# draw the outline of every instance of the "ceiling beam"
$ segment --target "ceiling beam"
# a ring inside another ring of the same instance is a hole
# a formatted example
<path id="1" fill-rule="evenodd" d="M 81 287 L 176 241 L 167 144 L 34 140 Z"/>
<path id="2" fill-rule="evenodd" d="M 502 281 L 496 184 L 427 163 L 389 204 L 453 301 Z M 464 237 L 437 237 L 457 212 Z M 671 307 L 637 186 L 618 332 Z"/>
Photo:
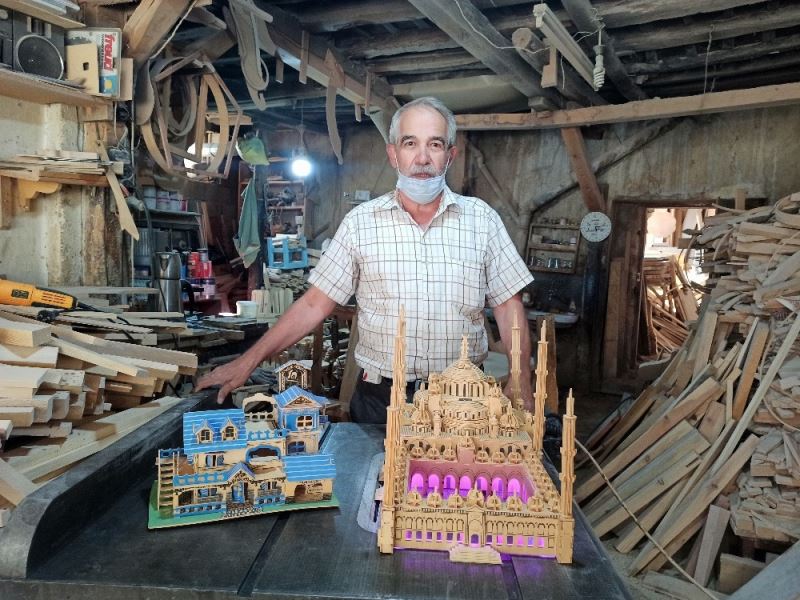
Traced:
<path id="1" fill-rule="evenodd" d="M 285 65 L 300 71 L 302 50 L 302 28 L 295 18 L 280 9 L 256 2 L 273 16 L 273 22 L 268 27 L 273 40 L 278 47 L 278 52 Z M 363 68 L 345 59 L 339 58 L 337 61 L 344 71 L 344 84 L 338 91 L 340 95 L 354 103 L 363 105 L 366 101 L 367 93 L 367 73 Z M 323 40 L 310 34 L 308 54 L 307 76 L 327 88 L 330 79 L 325 60 L 326 52 L 333 49 Z M 378 110 L 392 113 L 398 105 L 391 95 L 390 85 L 380 77 L 372 77 L 369 96 L 371 105 L 367 112 Z"/>
<path id="2" fill-rule="evenodd" d="M 606 30 L 602 36 L 604 62 L 607 75 L 619 92 L 628 100 L 642 100 L 648 97 L 646 93 L 634 83 L 626 71 L 615 50 L 613 36 Z M 597 30 L 599 26 L 591 0 L 561 0 L 563 6 L 578 30 L 586 32 Z M 591 36 L 592 44 L 597 43 L 597 36 Z"/>
<path id="3" fill-rule="evenodd" d="M 679 83 L 694 82 L 706 80 L 710 81 L 717 78 L 736 77 L 753 73 L 760 73 L 770 71 L 775 71 L 786 68 L 794 68 L 800 65 L 800 51 L 793 51 L 729 64 L 711 65 L 707 70 L 701 66 L 700 68 L 662 74 L 647 76 L 647 85 L 662 86 Z M 793 69 L 796 77 L 797 70 Z"/>
<path id="4" fill-rule="evenodd" d="M 456 115 L 459 130 L 531 130 L 606 124 L 719 113 L 800 104 L 800 83 L 788 83 L 741 90 L 709 93 L 693 96 L 635 101 L 623 104 L 555 111 L 548 113 L 505 113 Z"/>
<path id="5" fill-rule="evenodd" d="M 763 3 L 768 0 L 705 0 L 701 2 L 694 0 L 595 0 L 594 4 L 607 27 L 614 28 L 636 25 L 671 19 L 675 19 L 697 14 L 718 12 Z"/>
<path id="6" fill-rule="evenodd" d="M 706 43 L 743 35 L 797 26 L 800 21 L 800 5 L 784 5 L 777 9 L 769 4 L 745 10 L 737 11 L 731 15 L 710 15 L 695 19 L 689 23 L 680 22 L 633 27 L 614 32 L 617 52 L 637 52 L 682 46 L 695 43 Z"/>
<path id="7" fill-rule="evenodd" d="M 705 65 L 713 65 L 748 60 L 767 55 L 800 49 L 800 34 L 784 35 L 768 42 L 762 41 L 738 45 L 732 48 L 721 48 L 691 56 L 685 53 L 679 55 L 660 58 L 655 62 L 638 62 L 626 63 L 626 69 L 631 75 L 652 74 L 701 68 L 705 69 Z"/>
<path id="8" fill-rule="evenodd" d="M 536 80 L 539 75 L 515 53 L 502 49 L 511 47 L 511 42 L 498 32 L 470 0 L 456 0 L 456 7 L 453 6 L 453 0 L 407 0 L 413 5 L 427 18 L 465 49 L 511 85 L 528 99 L 531 106 L 541 108 L 557 106 L 558 98 L 554 92 L 543 88 Z"/>
<path id="9" fill-rule="evenodd" d="M 745 34 L 795 26 L 800 20 L 800 6 L 789 5 L 777 10 L 770 6 L 757 6 L 751 9 L 737 11 L 733 16 L 710 15 L 701 17 L 688 24 L 676 21 L 641 27 L 632 27 L 614 32 L 616 53 L 621 57 L 628 53 L 707 42 L 711 32 L 712 41 Z M 423 31 L 409 30 L 379 39 L 359 37 L 338 41 L 337 46 L 346 52 L 349 56 L 371 58 L 414 52 L 428 52 L 458 47 L 457 43 L 447 34 L 437 30 Z M 488 19 L 492 25 L 502 36 L 524 26 L 535 30 L 535 19 L 529 9 L 508 14 L 498 14 Z M 602 2 L 595 2 L 608 29 L 616 27 L 613 15 L 620 15 L 616 8 L 611 14 L 604 13 Z M 699 7 L 693 10 L 687 7 L 702 4 L 693 0 L 689 3 L 682 0 L 678 3 L 685 8 L 685 16 L 700 12 Z M 653 0 L 631 0 L 630 4 L 656 6 L 662 4 Z M 569 22 L 564 11 L 556 11 L 556 15 Z M 619 0 L 618 4 L 628 6 L 628 0 Z M 451 5 L 451 12 L 458 16 L 458 10 Z"/>
<path id="10" fill-rule="evenodd" d="M 601 192 L 587 153 L 584 139 L 580 128 L 574 127 L 565 127 L 560 130 L 565 147 L 569 156 L 573 171 L 579 186 L 584 203 L 589 211 L 606 212 L 605 198 Z"/>
<path id="11" fill-rule="evenodd" d="M 584 79 L 573 70 L 567 62 L 563 70 L 559 70 L 559 78 L 558 89 L 563 96 L 584 105 L 602 105 L 608 103 Z M 512 43 L 521 58 L 533 67 L 539 74 L 543 73 L 545 67 L 548 63 L 549 55 L 548 48 L 540 38 L 536 36 L 530 28 L 520 28 L 512 33 Z"/>
<path id="12" fill-rule="evenodd" d="M 376 74 L 405 73 L 421 73 L 432 72 L 450 69 L 461 68 L 477 65 L 484 66 L 479 60 L 464 50 L 457 49 L 455 50 L 447 50 L 433 54 L 427 53 L 415 53 L 396 57 L 376 59 L 369 62 L 369 69 Z"/>
<path id="13" fill-rule="evenodd" d="M 793 83 L 797 81 L 797 71 L 792 69 L 784 69 L 780 70 L 767 70 L 741 77 L 720 77 L 716 78 L 711 76 L 705 82 L 705 92 L 720 92 L 728 90 L 737 90 L 747 85 L 754 86 L 764 86 Z M 663 96 L 685 96 L 704 93 L 704 80 L 686 83 L 661 86 L 657 85 L 648 86 L 647 89 L 652 91 L 653 95 Z"/>
<path id="14" fill-rule="evenodd" d="M 303 27 L 312 32 L 333 32 L 358 26 L 369 25 L 382 25 L 392 23 L 415 21 L 422 18 L 420 12 L 406 0 L 385 0 L 366 2 L 362 0 L 340 1 L 334 3 L 328 2 L 321 2 L 304 9 L 298 17 Z M 478 9 L 494 8 L 522 4 L 526 0 L 473 0 Z"/>

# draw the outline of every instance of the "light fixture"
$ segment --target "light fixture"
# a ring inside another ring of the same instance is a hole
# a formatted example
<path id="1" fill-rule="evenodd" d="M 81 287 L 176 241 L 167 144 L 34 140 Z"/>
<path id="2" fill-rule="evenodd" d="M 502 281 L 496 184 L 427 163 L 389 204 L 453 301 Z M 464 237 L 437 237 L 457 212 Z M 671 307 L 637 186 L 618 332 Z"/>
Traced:
<path id="1" fill-rule="evenodd" d="M 597 55 L 597 66 L 593 64 L 563 25 L 559 19 L 545 3 L 534 5 L 533 13 L 536 27 L 543 33 L 548 44 L 552 47 L 557 49 L 583 79 L 596 90 L 603 84 L 605 71 L 603 67 L 602 52 L 602 45 L 598 44 L 594 49 Z"/>
<path id="2" fill-rule="evenodd" d="M 291 169 L 292 173 L 295 177 L 304 178 L 311 174 L 312 169 L 312 165 L 307 156 L 303 138 L 304 134 L 304 129 L 303 125 L 299 125 L 298 130 L 300 139 L 300 143 L 297 149 L 293 151 L 292 156 Z"/>

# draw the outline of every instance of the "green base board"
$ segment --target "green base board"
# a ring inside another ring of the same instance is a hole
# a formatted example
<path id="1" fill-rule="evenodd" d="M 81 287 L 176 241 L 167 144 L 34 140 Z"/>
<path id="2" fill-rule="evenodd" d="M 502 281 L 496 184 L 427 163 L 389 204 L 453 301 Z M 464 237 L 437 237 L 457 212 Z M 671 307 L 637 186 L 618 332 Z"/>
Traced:
<path id="1" fill-rule="evenodd" d="M 334 493 L 329 500 L 314 502 L 292 503 L 266 506 L 261 508 L 259 512 L 233 517 L 226 517 L 220 513 L 189 515 L 181 517 L 163 517 L 159 512 L 157 506 L 157 482 L 154 483 L 151 489 L 148 510 L 149 508 L 148 529 L 169 528 L 194 524 L 215 522 L 281 512 L 323 508 L 334 508 L 340 505 Z"/>

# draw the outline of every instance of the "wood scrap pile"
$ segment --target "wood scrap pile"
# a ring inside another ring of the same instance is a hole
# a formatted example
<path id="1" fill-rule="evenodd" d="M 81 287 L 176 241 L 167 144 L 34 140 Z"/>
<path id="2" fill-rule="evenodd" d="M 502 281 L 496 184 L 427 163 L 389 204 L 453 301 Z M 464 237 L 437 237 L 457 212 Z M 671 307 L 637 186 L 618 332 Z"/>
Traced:
<path id="1" fill-rule="evenodd" d="M 76 184 L 107 185 L 105 178 L 106 170 L 111 169 L 117 174 L 122 174 L 123 166 L 122 162 L 103 161 L 98 153 L 92 152 L 87 152 L 60 150 L 45 150 L 38 154 L 24 154 L 0 161 L 0 175 L 32 181 L 58 180 L 62 183 L 74 178 Z"/>
<path id="2" fill-rule="evenodd" d="M 672 257 L 645 258 L 643 262 L 643 273 L 646 296 L 643 308 L 644 336 L 640 343 L 639 355 L 648 359 L 658 359 L 677 350 L 688 338 L 688 324 L 697 320 L 697 299 L 692 288 L 676 258 Z"/>
<path id="3" fill-rule="evenodd" d="M 35 487 L 30 480 L 47 479 L 66 467 L 108 445 L 178 402 L 178 398 L 148 401 L 163 394 L 168 385 L 175 386 L 181 375 L 193 375 L 197 368 L 197 357 L 193 354 L 109 340 L 77 331 L 64 324 L 46 324 L 12 312 L 0 311 L 0 439 L 5 447 L 0 457 L 0 500 L 16 504 Z M 26 478 L 30 486 L 20 485 Z M 0 510 L 9 508 L 0 502 Z"/>
<path id="4" fill-rule="evenodd" d="M 743 547 L 754 544 L 789 544 L 800 537 L 800 334 L 800 280 L 796 275 L 800 259 L 800 194 L 782 200 L 774 206 L 713 217 L 697 241 L 706 248 L 704 267 L 711 275 L 712 291 L 697 323 L 664 372 L 623 413 L 610 417 L 586 443 L 629 508 L 662 547 L 704 586 L 710 583 L 728 524 Z M 615 547 L 622 553 L 632 552 L 645 537 L 591 466 L 583 475 L 575 494 L 598 535 L 616 534 Z M 662 569 L 668 561 L 649 540 L 644 542 L 630 566 L 631 574 Z M 733 591 L 728 569 L 722 569 L 715 589 Z M 648 574 L 649 581 L 662 581 L 654 574 Z"/>

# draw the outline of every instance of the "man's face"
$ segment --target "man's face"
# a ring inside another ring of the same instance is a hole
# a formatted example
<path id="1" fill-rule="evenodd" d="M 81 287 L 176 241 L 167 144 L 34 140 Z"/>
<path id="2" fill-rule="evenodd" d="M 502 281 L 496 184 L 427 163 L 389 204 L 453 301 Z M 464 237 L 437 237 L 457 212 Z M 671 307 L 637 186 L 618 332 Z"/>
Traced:
<path id="1" fill-rule="evenodd" d="M 387 152 L 390 164 L 399 170 L 403 175 L 421 178 L 428 178 L 442 174 L 448 162 L 455 157 L 456 147 L 448 149 L 447 138 L 447 124 L 445 118 L 435 110 L 422 106 L 411 109 L 401 115 L 398 125 L 396 144 L 387 144 Z"/>

